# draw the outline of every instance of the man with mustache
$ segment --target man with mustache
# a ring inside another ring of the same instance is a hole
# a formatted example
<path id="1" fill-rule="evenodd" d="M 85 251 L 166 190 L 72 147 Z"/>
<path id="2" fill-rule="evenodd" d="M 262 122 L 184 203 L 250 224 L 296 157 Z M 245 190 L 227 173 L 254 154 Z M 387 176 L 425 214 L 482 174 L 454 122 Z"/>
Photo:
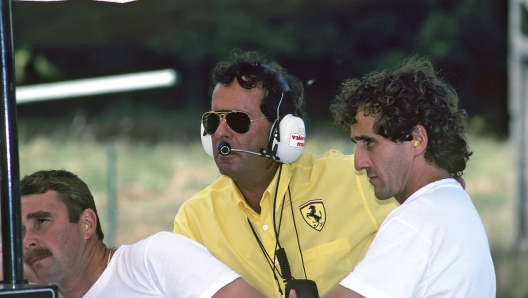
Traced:
<path id="1" fill-rule="evenodd" d="M 40 171 L 25 177 L 21 181 L 23 237 L 24 260 L 36 277 L 35 282 L 57 284 L 60 292 L 65 298 L 90 297 L 263 297 L 234 272 L 215 258 L 201 245 L 185 237 L 168 232 L 161 232 L 131 245 L 124 245 L 116 249 L 107 248 L 103 241 L 104 236 L 100 224 L 94 200 L 86 184 L 74 174 L 61 170 Z"/>

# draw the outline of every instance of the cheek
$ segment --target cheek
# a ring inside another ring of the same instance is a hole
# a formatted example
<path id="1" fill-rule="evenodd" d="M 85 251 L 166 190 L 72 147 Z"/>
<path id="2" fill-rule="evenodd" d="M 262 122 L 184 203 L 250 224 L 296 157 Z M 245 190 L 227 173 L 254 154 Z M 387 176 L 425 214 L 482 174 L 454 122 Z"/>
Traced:
<path id="1" fill-rule="evenodd" d="M 243 136 L 243 140 L 246 144 L 250 144 L 254 147 L 260 147 L 257 149 L 263 148 L 267 148 L 269 140 L 269 136 L 270 130 L 271 129 L 270 125 L 260 125 L 253 130 L 246 134 L 242 135 Z"/>
<path id="2" fill-rule="evenodd" d="M 79 245 L 83 240 L 82 235 L 76 228 L 72 228 L 57 234 L 56 236 L 57 242 L 56 242 L 58 249 L 65 250 L 69 248 L 76 250 L 82 246 Z"/>
<path id="3" fill-rule="evenodd" d="M 387 180 L 390 177 L 392 177 L 393 171 L 397 168 L 396 163 L 397 165 L 398 161 L 395 157 L 391 156 L 377 155 L 376 156 L 368 155 L 377 172 Z"/>
<path id="4" fill-rule="evenodd" d="M 406 157 L 402 155 L 393 155 L 377 161 L 377 164 L 384 169 L 383 171 L 385 176 L 389 183 L 395 183 L 400 184 L 402 173 L 410 164 L 410 161 L 406 159 Z"/>

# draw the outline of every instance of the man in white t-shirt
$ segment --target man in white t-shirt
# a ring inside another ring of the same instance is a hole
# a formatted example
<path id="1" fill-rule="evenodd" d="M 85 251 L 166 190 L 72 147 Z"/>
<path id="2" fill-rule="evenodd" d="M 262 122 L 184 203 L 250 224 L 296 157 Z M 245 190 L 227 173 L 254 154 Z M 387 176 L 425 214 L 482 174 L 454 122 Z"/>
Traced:
<path id="1" fill-rule="evenodd" d="M 365 257 L 341 283 L 327 297 L 448 297 L 473 298 L 495 297 L 496 285 L 495 274 L 487 237 L 481 220 L 469 196 L 454 178 L 460 177 L 471 154 L 464 133 L 466 113 L 458 108 L 458 97 L 454 89 L 438 77 L 430 61 L 424 58 L 412 57 L 397 69 L 371 73 L 359 79 L 348 80 L 343 84 L 341 94 L 337 96 L 331 108 L 335 121 L 351 131 L 351 140 L 356 144 L 355 169 L 366 171 L 378 199 L 395 198 L 401 205 L 391 212 L 381 226 Z"/>
<path id="2" fill-rule="evenodd" d="M 31 282 L 57 284 L 60 292 L 65 298 L 80 297 L 264 297 L 244 281 L 241 277 L 210 254 L 202 245 L 183 236 L 167 232 L 161 232 L 131 245 L 124 245 L 116 250 L 107 248 L 103 241 L 103 235 L 93 198 L 86 184 L 73 174 L 64 170 L 40 171 L 25 177 L 21 181 L 23 240 L 24 260 L 36 278 Z"/>

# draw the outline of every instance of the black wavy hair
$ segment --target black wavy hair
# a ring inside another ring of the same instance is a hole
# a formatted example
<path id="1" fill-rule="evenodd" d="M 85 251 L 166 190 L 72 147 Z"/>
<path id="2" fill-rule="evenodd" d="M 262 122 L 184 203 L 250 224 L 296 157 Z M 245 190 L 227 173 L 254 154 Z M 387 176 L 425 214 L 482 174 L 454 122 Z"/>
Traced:
<path id="1" fill-rule="evenodd" d="M 81 215 L 83 211 L 89 208 L 93 210 L 96 215 L 97 221 L 96 233 L 100 241 L 104 240 L 104 235 L 101 226 L 94 199 L 87 185 L 73 173 L 63 170 L 42 170 L 26 176 L 21 180 L 20 185 L 21 196 L 27 196 L 37 194 L 43 194 L 51 190 L 56 191 L 61 201 L 66 207 L 68 211 L 68 215 L 70 223 L 78 223 Z"/>
<path id="2" fill-rule="evenodd" d="M 365 116 L 370 115 L 375 116 L 374 132 L 392 141 L 397 142 L 412 140 L 411 132 L 419 124 L 426 129 L 428 137 L 428 143 L 424 156 L 427 161 L 446 170 L 455 178 L 461 176 L 471 155 L 465 135 L 465 130 L 467 115 L 465 111 L 458 108 L 458 96 L 455 90 L 447 83 L 438 77 L 430 60 L 423 57 L 413 56 L 405 61 L 398 69 L 370 73 L 361 78 L 348 79 L 342 85 L 341 93 L 335 97 L 334 101 L 330 108 L 335 122 L 347 129 L 356 122 L 355 117 L 358 111 L 363 111 Z"/>
<path id="3" fill-rule="evenodd" d="M 279 112 L 280 118 L 290 113 L 301 118 L 304 116 L 303 105 L 304 89 L 301 81 L 293 75 L 287 74 L 285 69 L 275 62 L 267 62 L 265 58 L 253 51 L 239 53 L 233 53 L 232 60 L 218 62 L 210 74 L 211 84 L 209 94 L 211 96 L 216 84 L 229 85 L 236 79 L 239 84 L 244 88 L 249 89 L 257 87 L 264 89 L 264 97 L 261 103 L 261 110 L 271 123 L 277 118 L 277 108 L 282 96 L 284 96 Z"/>

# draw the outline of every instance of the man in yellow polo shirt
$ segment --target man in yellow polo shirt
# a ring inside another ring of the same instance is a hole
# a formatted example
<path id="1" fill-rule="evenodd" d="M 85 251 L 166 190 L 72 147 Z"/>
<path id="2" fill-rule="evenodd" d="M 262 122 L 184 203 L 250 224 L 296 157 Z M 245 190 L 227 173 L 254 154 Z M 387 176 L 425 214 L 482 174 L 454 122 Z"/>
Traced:
<path id="1" fill-rule="evenodd" d="M 202 140 L 206 151 L 213 156 L 222 176 L 182 205 L 175 218 L 174 232 L 185 235 L 203 244 L 211 253 L 238 273 L 249 283 L 268 297 L 279 297 L 286 291 L 284 280 L 307 279 L 315 281 L 320 296 L 325 295 L 341 281 L 364 256 L 382 221 L 398 205 L 394 200 L 382 201 L 377 200 L 364 172 L 355 172 L 353 156 L 344 155 L 337 151 L 330 151 L 321 156 L 308 153 L 297 158 L 304 144 L 304 125 L 302 121 L 303 87 L 299 80 L 288 74 L 276 63 L 265 64 L 255 52 L 240 54 L 233 62 L 219 62 L 211 74 L 212 84 L 211 111 L 202 116 Z"/>

